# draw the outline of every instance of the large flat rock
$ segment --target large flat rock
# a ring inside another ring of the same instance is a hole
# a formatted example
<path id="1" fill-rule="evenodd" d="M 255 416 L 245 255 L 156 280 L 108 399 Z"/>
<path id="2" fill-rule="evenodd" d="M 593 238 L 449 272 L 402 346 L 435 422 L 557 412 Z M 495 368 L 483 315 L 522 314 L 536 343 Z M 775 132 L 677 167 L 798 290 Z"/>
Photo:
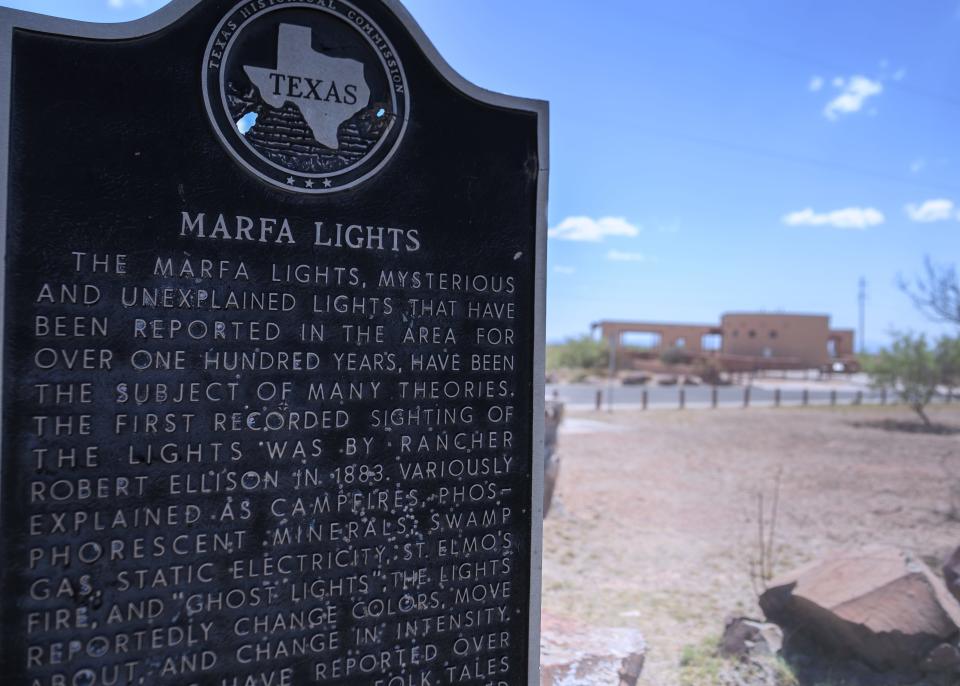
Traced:
<path id="1" fill-rule="evenodd" d="M 934 648 L 957 637 L 960 632 L 960 606 L 943 584 L 922 561 L 894 548 L 876 546 L 857 551 L 840 553 L 792 572 L 776 580 L 759 601 L 767 617 L 792 632 L 804 635 L 829 651 L 855 656 L 876 669 L 909 669 L 919 666 Z"/>
<path id="2" fill-rule="evenodd" d="M 543 614 L 541 639 L 541 686 L 634 686 L 641 670 L 646 652 L 646 642 L 637 630 L 621 628 L 599 628 L 587 626 L 565 619 Z"/>

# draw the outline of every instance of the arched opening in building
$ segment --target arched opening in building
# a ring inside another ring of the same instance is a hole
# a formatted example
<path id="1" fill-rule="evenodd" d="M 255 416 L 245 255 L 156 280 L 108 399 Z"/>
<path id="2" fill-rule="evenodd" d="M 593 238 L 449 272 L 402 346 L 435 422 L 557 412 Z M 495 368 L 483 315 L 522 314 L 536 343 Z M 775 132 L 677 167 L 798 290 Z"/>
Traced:
<path id="1" fill-rule="evenodd" d="M 621 346 L 627 348 L 638 350 L 656 350 L 660 348 L 662 343 L 662 338 L 661 334 L 653 332 L 637 332 L 631 331 L 629 332 L 624 332 L 621 337 Z"/>
<path id="2" fill-rule="evenodd" d="M 709 333 L 703 335 L 701 339 L 701 349 L 707 352 L 717 352 L 722 350 L 723 336 L 718 333 Z"/>

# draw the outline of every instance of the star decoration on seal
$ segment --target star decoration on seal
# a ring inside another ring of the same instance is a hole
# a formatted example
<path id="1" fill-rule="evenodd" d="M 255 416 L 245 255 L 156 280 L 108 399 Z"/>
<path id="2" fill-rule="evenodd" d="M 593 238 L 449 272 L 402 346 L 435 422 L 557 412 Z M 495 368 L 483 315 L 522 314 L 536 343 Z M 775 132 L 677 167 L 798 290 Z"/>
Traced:
<path id="1" fill-rule="evenodd" d="M 308 188 L 313 188 L 314 186 L 314 181 L 311 179 L 309 179 L 305 181 L 305 186 Z"/>
<path id="2" fill-rule="evenodd" d="M 293 176 L 288 176 L 285 182 L 289 185 L 296 185 L 296 182 Z"/>
<path id="3" fill-rule="evenodd" d="M 324 188 L 329 188 L 333 185 L 330 179 L 325 179 L 324 178 L 323 183 Z"/>

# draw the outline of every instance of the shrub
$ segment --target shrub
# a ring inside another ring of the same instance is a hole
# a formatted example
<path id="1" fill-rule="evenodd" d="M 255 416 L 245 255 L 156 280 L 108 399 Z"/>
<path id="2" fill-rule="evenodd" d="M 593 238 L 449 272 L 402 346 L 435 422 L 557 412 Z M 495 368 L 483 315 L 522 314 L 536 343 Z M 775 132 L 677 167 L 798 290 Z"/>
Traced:
<path id="1" fill-rule="evenodd" d="M 689 364 L 693 361 L 694 357 L 690 352 L 682 348 L 669 348 L 660 353 L 660 359 L 664 364 L 668 365 Z"/>
<path id="2" fill-rule="evenodd" d="M 940 383 L 950 389 L 960 386 L 960 338 L 942 337 L 938 342 L 935 351 L 936 361 L 939 371 Z"/>
<path id="3" fill-rule="evenodd" d="M 893 345 L 889 348 L 882 350 L 874 359 L 869 362 L 867 370 L 875 387 L 888 387 L 893 389 L 904 403 L 908 405 L 928 427 L 932 424 L 924 410 L 936 394 L 938 385 L 942 382 L 945 370 L 944 361 L 928 344 L 925 335 L 895 334 Z"/>
<path id="4" fill-rule="evenodd" d="M 718 361 L 710 358 L 699 358 L 695 364 L 695 373 L 705 384 L 713 386 L 723 385 L 724 381 L 722 374 L 722 367 Z"/>
<path id="5" fill-rule="evenodd" d="M 578 337 L 570 338 L 560 344 L 548 346 L 547 365 L 550 369 L 563 368 L 589 370 L 598 370 L 607 368 L 609 361 L 609 344 L 603 340 L 594 340 L 590 335 L 583 335 Z"/>

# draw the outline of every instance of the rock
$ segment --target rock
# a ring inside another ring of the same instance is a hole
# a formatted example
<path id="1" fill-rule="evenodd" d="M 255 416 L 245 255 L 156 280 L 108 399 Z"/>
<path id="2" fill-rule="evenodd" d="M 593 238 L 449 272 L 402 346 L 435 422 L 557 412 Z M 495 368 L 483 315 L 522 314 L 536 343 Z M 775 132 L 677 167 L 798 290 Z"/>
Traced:
<path id="1" fill-rule="evenodd" d="M 921 663 L 920 667 L 924 672 L 943 673 L 949 673 L 953 672 L 960 673 L 960 649 L 955 645 L 945 643 L 934 648 L 924 661 Z"/>
<path id="2" fill-rule="evenodd" d="M 550 512 L 560 470 L 560 457 L 554 453 L 550 453 L 545 456 L 544 502 L 543 516 L 546 518 Z"/>
<path id="3" fill-rule="evenodd" d="M 545 475 L 544 482 L 544 499 L 543 516 L 545 517 L 549 514 L 560 468 L 560 461 L 557 451 L 559 428 L 562 423 L 565 410 L 564 403 L 557 401 L 546 401 L 545 408 L 544 443 L 545 450 L 544 455 Z"/>
<path id="4" fill-rule="evenodd" d="M 812 564 L 776 580 L 760 599 L 760 604 L 767 618 L 801 638 L 810 640 L 822 649 L 836 654 L 856 657 L 877 670 L 917 669 L 937 646 L 951 640 L 960 630 L 960 605 L 950 594 L 945 586 L 924 563 L 894 548 L 875 546 L 860 551 L 842 553 Z"/>
<path id="5" fill-rule="evenodd" d="M 731 657 L 775 656 L 780 652 L 783 646 L 783 631 L 776 625 L 746 618 L 732 618 L 727 621 L 724 633 L 719 646 L 721 654 Z"/>
<path id="6" fill-rule="evenodd" d="M 541 686 L 636 686 L 644 664 L 646 653 L 646 642 L 637 630 L 588 627 L 571 621 L 544 614 L 542 619 L 541 636 Z"/>
<path id="7" fill-rule="evenodd" d="M 943 574 L 947 587 L 955 598 L 960 600 L 960 548 L 957 548 L 944 565 L 943 570 Z"/>
<path id="8" fill-rule="evenodd" d="M 618 686 L 636 686 L 642 673 L 646 657 L 645 645 L 642 650 L 637 650 L 638 644 L 635 648 L 635 652 L 629 654 L 622 660 L 620 669 L 618 674 L 619 680 Z"/>

